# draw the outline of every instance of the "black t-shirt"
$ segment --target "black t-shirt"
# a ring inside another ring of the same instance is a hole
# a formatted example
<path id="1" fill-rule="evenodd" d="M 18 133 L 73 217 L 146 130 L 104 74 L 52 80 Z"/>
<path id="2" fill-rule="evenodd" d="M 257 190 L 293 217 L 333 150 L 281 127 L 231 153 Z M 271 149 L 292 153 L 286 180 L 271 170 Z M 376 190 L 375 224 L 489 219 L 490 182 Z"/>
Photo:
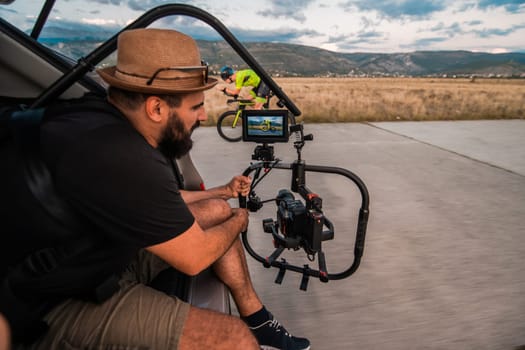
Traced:
<path id="1" fill-rule="evenodd" d="M 194 218 L 181 197 L 177 181 L 170 163 L 159 150 L 152 147 L 144 138 L 116 108 L 104 101 L 99 101 L 97 105 L 105 104 L 104 108 L 90 109 L 83 111 L 76 108 L 69 108 L 65 113 L 53 114 L 53 108 L 47 115 L 41 130 L 41 141 L 44 158 L 53 176 L 57 190 L 76 211 L 98 230 L 111 244 L 140 248 L 164 242 L 186 231 L 194 223 Z"/>
<path id="2" fill-rule="evenodd" d="M 98 301 L 105 300 L 118 289 L 118 275 L 142 248 L 170 240 L 190 228 L 195 220 L 181 197 L 177 180 L 171 162 L 145 140 L 119 111 L 104 100 L 89 97 L 47 108 L 40 130 L 40 156 L 49 169 L 56 191 L 67 204 L 68 211 L 76 214 L 78 223 L 71 226 L 52 216 L 43 208 L 47 204 L 38 202 L 27 186 L 24 160 L 13 142 L 0 145 L 0 154 L 9 171 L 1 172 L 0 177 L 4 185 L 0 194 L 3 242 L 0 248 L 0 310 L 9 320 L 15 335 L 26 335 L 34 330 L 35 323 L 54 305 L 67 297 L 78 297 Z"/>

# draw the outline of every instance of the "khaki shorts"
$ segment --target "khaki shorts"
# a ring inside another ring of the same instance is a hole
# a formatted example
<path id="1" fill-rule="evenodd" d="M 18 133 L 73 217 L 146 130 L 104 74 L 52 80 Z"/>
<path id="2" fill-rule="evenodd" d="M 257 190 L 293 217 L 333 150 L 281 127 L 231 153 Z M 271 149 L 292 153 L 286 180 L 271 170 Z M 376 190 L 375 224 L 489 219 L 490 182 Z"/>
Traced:
<path id="1" fill-rule="evenodd" d="M 188 304 L 176 298 L 165 294 L 145 285 L 153 279 L 157 274 L 168 266 L 161 260 L 152 254 L 142 250 L 136 261 L 129 265 L 120 282 L 121 288 L 116 294 L 102 304 L 97 304 L 71 299 L 64 302 L 52 310 L 45 319 L 51 327 L 44 337 L 30 347 L 32 349 L 79 349 L 116 350 L 177 349 L 182 330 L 190 308 Z"/>

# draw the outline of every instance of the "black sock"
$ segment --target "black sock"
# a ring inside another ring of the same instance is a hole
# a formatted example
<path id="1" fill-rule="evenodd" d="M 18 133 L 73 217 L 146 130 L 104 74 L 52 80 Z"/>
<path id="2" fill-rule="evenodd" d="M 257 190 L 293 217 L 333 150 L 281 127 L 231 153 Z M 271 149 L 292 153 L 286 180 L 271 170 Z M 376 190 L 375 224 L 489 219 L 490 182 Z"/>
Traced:
<path id="1" fill-rule="evenodd" d="M 266 310 L 267 309 L 263 306 L 260 310 L 252 314 L 245 317 L 242 317 L 243 321 L 250 327 L 256 327 L 269 320 L 270 318 L 270 313 Z"/>

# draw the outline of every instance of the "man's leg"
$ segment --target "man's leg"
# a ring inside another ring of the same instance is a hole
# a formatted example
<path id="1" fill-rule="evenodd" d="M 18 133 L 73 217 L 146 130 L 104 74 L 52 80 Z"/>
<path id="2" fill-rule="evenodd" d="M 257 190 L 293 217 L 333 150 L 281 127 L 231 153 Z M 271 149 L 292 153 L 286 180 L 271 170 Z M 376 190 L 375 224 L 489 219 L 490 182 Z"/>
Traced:
<path id="1" fill-rule="evenodd" d="M 192 307 L 188 315 L 179 344 L 179 350 L 208 349 L 223 349 L 227 350 L 234 349 L 251 349 L 258 350 L 259 346 L 255 338 L 244 322 L 238 318 L 208 310 Z"/>
<path id="2" fill-rule="evenodd" d="M 97 304 L 73 299 L 68 300 L 56 307 L 45 317 L 50 327 L 48 333 L 30 348 L 35 349 L 55 349 L 66 348 L 71 349 L 104 348 L 135 349 L 141 348 L 160 349 L 258 349 L 257 341 L 243 322 L 235 317 L 193 307 L 174 297 L 165 294 L 146 285 L 161 271 L 167 267 L 166 263 L 147 251 L 141 251 L 134 262 L 129 265 L 121 280 L 121 289 L 113 296 L 101 304 Z"/>
<path id="3" fill-rule="evenodd" d="M 241 317 L 246 317 L 261 309 L 263 305 L 253 287 L 250 277 L 243 246 L 239 237 L 232 245 L 228 251 L 212 266 L 217 275 L 228 287 L 236 304 Z"/>
<path id="4" fill-rule="evenodd" d="M 235 302 L 240 315 L 256 337 L 262 349 L 271 349 L 306 350 L 310 348 L 308 339 L 294 337 L 287 332 L 264 307 L 253 287 L 250 277 L 243 246 L 240 238 L 237 238 L 223 256 L 213 264 L 213 268 L 217 276 L 229 289 Z M 199 222 L 205 222 L 203 217 L 211 217 L 207 215 L 212 209 L 208 207 L 212 201 L 201 201 L 193 203 L 189 206 L 192 211 Z M 225 220 L 229 215 L 229 206 L 224 208 L 224 203 L 217 203 L 214 210 L 221 208 L 222 215 L 215 215 L 216 222 L 206 222 L 210 225 L 217 224 L 221 220 Z"/>
<path id="5" fill-rule="evenodd" d="M 257 339 L 262 349 L 305 350 L 310 349 L 310 342 L 304 338 L 298 338 L 291 335 L 286 330 L 263 306 L 253 287 L 250 277 L 243 246 L 239 237 L 229 249 L 213 266 L 214 270 L 217 275 L 229 288 L 240 315 Z"/>
<path id="6" fill-rule="evenodd" d="M 46 335 L 30 348 L 33 349 L 84 349 L 105 348 L 136 349 L 143 348 L 164 350 L 173 349 L 224 349 L 255 350 L 259 349 L 257 342 L 248 328 L 242 321 L 235 317 L 193 307 L 161 292 L 141 284 L 137 284 L 99 305 L 77 300 L 70 300 L 60 305 L 47 316 L 50 328 Z"/>

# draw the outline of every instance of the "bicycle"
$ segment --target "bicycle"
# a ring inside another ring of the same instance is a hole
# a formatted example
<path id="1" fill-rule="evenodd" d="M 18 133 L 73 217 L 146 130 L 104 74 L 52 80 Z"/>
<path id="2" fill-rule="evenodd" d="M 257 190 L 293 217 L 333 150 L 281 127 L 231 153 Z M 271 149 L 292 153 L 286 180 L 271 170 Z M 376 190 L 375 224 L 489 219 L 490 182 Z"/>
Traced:
<path id="1" fill-rule="evenodd" d="M 255 105 L 255 99 L 238 99 L 237 96 L 232 96 L 235 98 L 227 100 L 227 104 L 237 103 L 238 105 L 235 110 L 229 110 L 220 115 L 217 122 L 217 130 L 220 136 L 227 141 L 232 142 L 239 142 L 242 138 L 242 117 L 241 119 L 242 112 L 246 107 Z M 271 93 L 267 98 L 263 108 L 267 109 L 269 105 L 269 101 L 272 95 Z"/>
<path id="2" fill-rule="evenodd" d="M 238 103 L 238 105 L 235 110 L 229 110 L 225 112 L 218 118 L 217 125 L 217 130 L 220 136 L 227 141 L 232 142 L 239 142 L 242 138 L 242 120 L 241 115 L 243 110 L 248 106 L 252 106 L 256 103 L 252 100 L 244 99 L 235 99 L 237 98 L 227 100 L 227 104 Z"/>

